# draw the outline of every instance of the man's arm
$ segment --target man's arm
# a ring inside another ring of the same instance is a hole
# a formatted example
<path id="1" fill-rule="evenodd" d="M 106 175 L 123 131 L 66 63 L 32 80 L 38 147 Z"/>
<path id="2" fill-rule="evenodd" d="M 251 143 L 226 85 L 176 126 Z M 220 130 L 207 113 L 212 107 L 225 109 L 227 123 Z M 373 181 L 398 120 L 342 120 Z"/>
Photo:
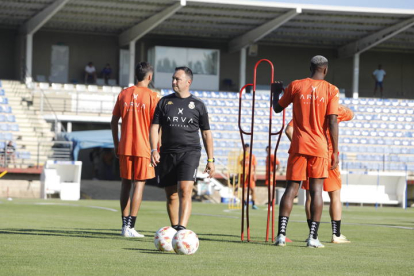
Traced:
<path id="1" fill-rule="evenodd" d="M 111 127 L 113 140 L 114 146 L 114 152 L 116 157 L 118 158 L 118 148 L 119 144 L 118 131 L 118 124 L 120 117 L 118 116 L 113 115 L 111 121 Z"/>
<path id="2" fill-rule="evenodd" d="M 208 160 L 212 160 L 214 158 L 213 151 L 213 139 L 212 135 L 211 130 L 201 130 L 203 142 L 205 149 L 207 154 Z M 214 162 L 207 162 L 207 164 L 204 173 L 208 173 L 210 178 L 214 176 L 215 168 Z"/>
<path id="3" fill-rule="evenodd" d="M 285 133 L 289 140 L 292 141 L 293 131 L 293 126 L 287 125 L 286 130 L 285 128 Z"/>
<path id="4" fill-rule="evenodd" d="M 154 167 L 160 162 L 160 156 L 157 149 L 158 149 L 157 145 L 159 141 L 159 135 L 160 125 L 158 124 L 152 124 L 150 128 L 150 137 L 151 157 L 151 162 Z"/>
<path id="5" fill-rule="evenodd" d="M 338 135 L 339 137 L 338 130 L 338 126 L 337 117 L 339 117 L 335 114 L 331 114 L 330 116 L 329 114 L 329 127 L 331 142 L 332 142 L 333 152 L 331 166 L 331 170 L 333 170 L 337 168 L 339 162 L 338 155 L 338 150 L 339 152 L 338 145 Z"/>

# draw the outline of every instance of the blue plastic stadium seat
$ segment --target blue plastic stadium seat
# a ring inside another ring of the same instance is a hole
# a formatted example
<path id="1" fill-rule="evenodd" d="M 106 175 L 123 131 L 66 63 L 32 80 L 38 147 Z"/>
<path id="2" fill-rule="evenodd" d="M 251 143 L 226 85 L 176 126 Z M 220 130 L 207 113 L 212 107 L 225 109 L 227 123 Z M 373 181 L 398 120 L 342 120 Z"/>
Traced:
<path id="1" fill-rule="evenodd" d="M 230 113 L 233 114 L 238 114 L 239 110 L 238 112 L 238 108 L 230 108 Z"/>
<path id="2" fill-rule="evenodd" d="M 5 94 L 5 93 L 4 89 L 0 89 L 0 96 L 4 96 Z"/>
<path id="3" fill-rule="evenodd" d="M 8 115 L 7 117 L 7 121 L 10 122 L 15 122 L 15 116 L 13 115 Z"/>
<path id="4" fill-rule="evenodd" d="M 22 159 L 30 159 L 31 157 L 30 152 L 26 151 L 22 151 L 24 152 L 16 152 L 16 154 L 17 158 Z"/>
<path id="5" fill-rule="evenodd" d="M 216 92 L 212 91 L 211 93 L 211 97 L 214 98 L 219 98 L 220 97 L 220 93 L 222 92 Z"/>
<path id="6" fill-rule="evenodd" d="M 220 139 L 222 136 L 223 135 L 219 132 L 213 132 L 213 138 L 216 139 Z"/>
<path id="7" fill-rule="evenodd" d="M 4 139 L 7 140 L 13 140 L 13 134 L 11 133 L 4 133 Z"/>

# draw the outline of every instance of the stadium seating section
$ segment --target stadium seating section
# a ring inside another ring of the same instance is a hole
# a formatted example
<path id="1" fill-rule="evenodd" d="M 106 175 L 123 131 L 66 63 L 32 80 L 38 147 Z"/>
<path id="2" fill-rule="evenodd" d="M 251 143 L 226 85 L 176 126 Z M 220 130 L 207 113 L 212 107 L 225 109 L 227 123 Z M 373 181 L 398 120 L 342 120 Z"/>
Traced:
<path id="1" fill-rule="evenodd" d="M 9 104 L 8 98 L 5 96 L 5 92 L 2 87 L 2 83 L 0 80 L 0 167 L 4 166 L 4 162 L 7 161 L 4 157 L 8 142 L 11 141 L 16 149 L 14 155 L 16 164 L 21 164 L 24 160 L 32 158 L 30 152 L 26 151 L 22 151 L 18 149 L 15 143 L 15 139 L 17 138 L 19 131 L 19 126 L 16 122 L 16 118 L 12 113 L 12 108 Z M 12 162 L 12 159 L 7 158 L 8 162 Z"/>
<path id="2" fill-rule="evenodd" d="M 354 120 L 340 123 L 340 146 L 342 169 L 349 170 L 414 171 L 414 124 L 413 119 L 414 101 L 410 100 L 380 99 L 363 98 L 357 99 L 344 98 L 339 101 L 353 110 L 355 114 Z M 239 102 L 238 93 L 198 91 L 193 91 L 194 95 L 199 97 L 206 103 L 210 116 L 210 122 L 214 137 L 215 155 L 225 164 L 227 163 L 228 155 L 242 149 L 238 123 Z M 260 167 L 264 169 L 266 153 L 265 149 L 268 144 L 270 94 L 258 91 L 255 98 L 255 107 L 253 152 L 256 156 Z M 244 94 L 242 98 L 242 111 L 241 124 L 244 130 L 250 131 L 251 118 L 252 94 Z M 281 161 L 282 167 L 286 167 L 287 160 L 290 143 L 283 132 L 277 155 Z M 272 114 L 272 131 L 277 132 L 282 126 L 282 114 Z M 292 117 L 292 111 L 291 106 L 286 109 L 286 124 Z M 173 90 L 162 90 L 162 95 L 170 94 Z M 272 142 L 273 149 L 277 140 L 273 137 Z M 245 142 L 250 142 L 250 138 L 245 136 Z"/>
<path id="3" fill-rule="evenodd" d="M 355 117 L 352 121 L 340 123 L 340 156 L 342 169 L 354 171 L 370 171 L 374 170 L 387 171 L 409 171 L 414 172 L 414 100 L 406 100 L 366 98 L 353 99 L 349 98 L 342 98 L 339 102 L 349 107 L 355 112 Z M 203 91 L 192 91 L 193 94 L 204 101 L 209 111 L 211 128 L 213 132 L 215 152 L 215 156 L 220 163 L 226 165 L 230 154 L 239 155 L 242 148 L 238 125 L 239 101 L 238 93 Z M 36 90 L 41 89 L 53 104 L 54 110 L 58 112 L 87 113 L 111 114 L 117 94 L 121 91 L 121 87 L 63 84 L 50 85 L 46 83 L 38 83 Z M 265 149 L 268 143 L 270 101 L 269 92 L 257 91 L 255 101 L 254 134 L 253 151 L 257 158 L 260 172 L 264 171 L 266 153 Z M 245 131 L 250 131 L 251 119 L 252 94 L 245 93 L 242 98 L 241 125 Z M 285 169 L 287 160 L 290 143 L 283 132 L 277 155 L 281 162 L 281 167 Z M 272 124 L 272 133 L 281 130 L 283 120 L 282 115 L 273 113 Z M 14 122 L 7 108 L 0 116 L 0 121 Z M 292 118 L 292 110 L 290 106 L 286 110 L 286 123 Z M 172 90 L 161 90 L 162 97 L 173 92 Z M 276 145 L 276 135 L 272 140 L 272 147 Z M 39 107 L 39 101 L 34 100 L 34 106 Z M 245 142 L 250 142 L 250 138 L 245 135 Z"/>

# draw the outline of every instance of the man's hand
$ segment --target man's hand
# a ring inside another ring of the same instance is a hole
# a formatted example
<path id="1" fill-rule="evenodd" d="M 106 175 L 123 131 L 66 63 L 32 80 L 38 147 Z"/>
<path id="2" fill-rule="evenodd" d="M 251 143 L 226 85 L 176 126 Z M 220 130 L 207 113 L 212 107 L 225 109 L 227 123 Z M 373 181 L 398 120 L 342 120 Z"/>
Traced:
<path id="1" fill-rule="evenodd" d="M 253 175 L 253 179 L 256 183 L 257 180 L 257 177 L 255 172 Z"/>
<path id="2" fill-rule="evenodd" d="M 204 171 L 204 173 L 208 173 L 209 174 L 209 178 L 212 178 L 214 176 L 215 170 L 215 166 L 213 162 L 208 162 Z"/>
<path id="3" fill-rule="evenodd" d="M 275 81 L 275 82 L 271 84 L 271 91 L 273 95 L 273 99 L 277 98 L 278 101 L 279 97 L 279 96 L 282 92 L 284 88 L 283 86 L 283 82 L 281 81 Z"/>
<path id="4" fill-rule="evenodd" d="M 158 152 L 159 151 L 154 150 L 153 152 L 152 150 L 151 157 L 151 163 L 153 167 L 156 167 L 159 162 L 160 164 L 160 156 Z"/>
<path id="5" fill-rule="evenodd" d="M 331 168 L 329 169 L 333 170 L 337 168 L 339 163 L 338 153 L 337 155 L 337 153 L 333 153 L 331 159 Z"/>
<path id="6" fill-rule="evenodd" d="M 279 97 L 283 90 L 283 82 L 275 81 L 277 82 L 272 83 L 271 85 L 272 103 L 273 109 L 276 113 L 280 113 L 285 108 L 283 108 L 278 104 L 279 100 Z"/>

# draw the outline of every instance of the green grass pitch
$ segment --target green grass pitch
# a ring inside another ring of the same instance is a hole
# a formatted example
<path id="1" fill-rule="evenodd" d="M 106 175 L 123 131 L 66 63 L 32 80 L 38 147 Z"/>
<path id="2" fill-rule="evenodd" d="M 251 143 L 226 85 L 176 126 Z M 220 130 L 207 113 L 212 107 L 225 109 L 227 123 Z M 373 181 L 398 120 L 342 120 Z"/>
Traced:
<path id="1" fill-rule="evenodd" d="M 289 222 L 287 236 L 294 241 L 282 249 L 264 241 L 265 235 L 266 213 L 264 206 L 256 211 L 251 210 L 251 242 L 240 242 L 240 210 L 227 210 L 227 205 L 194 203 L 192 216 L 188 228 L 196 232 L 200 240 L 200 247 L 196 255 L 186 256 L 160 252 L 155 249 L 153 242 L 153 233 L 161 227 L 169 224 L 164 202 L 143 202 L 137 221 L 137 229 L 147 237 L 140 239 L 123 238 L 119 235 L 121 223 L 118 201 L 83 200 L 76 202 L 66 202 L 55 200 L 12 200 L 0 199 L 0 275 L 414 275 L 414 209 L 359 207 L 344 208 L 342 232 L 353 242 L 349 244 L 336 245 L 329 243 L 331 234 L 328 211 L 328 206 L 324 206 L 323 222 L 320 227 L 319 237 L 326 247 L 322 249 L 305 248 L 305 243 L 308 233 L 303 207 L 295 205 Z"/>

